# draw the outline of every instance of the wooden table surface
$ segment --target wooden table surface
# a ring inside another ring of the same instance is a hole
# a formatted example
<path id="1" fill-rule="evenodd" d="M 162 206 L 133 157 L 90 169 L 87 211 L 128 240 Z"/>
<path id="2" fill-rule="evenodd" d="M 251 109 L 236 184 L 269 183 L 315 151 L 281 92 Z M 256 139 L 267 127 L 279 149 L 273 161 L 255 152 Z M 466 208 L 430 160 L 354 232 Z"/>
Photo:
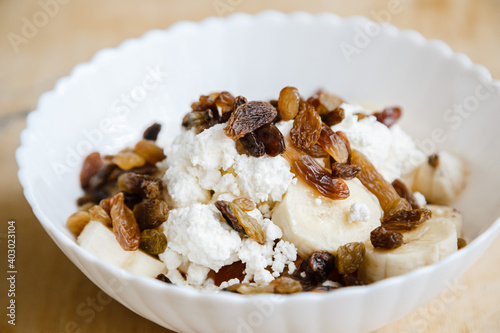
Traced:
<path id="1" fill-rule="evenodd" d="M 389 17 L 391 23 L 402 29 L 416 29 L 426 37 L 445 40 L 454 50 L 468 54 L 473 61 L 487 67 L 495 78 L 500 78 L 500 0 L 388 0 L 363 1 L 233 0 L 184 1 L 178 0 L 145 0 L 139 1 L 97 0 L 0 0 L 0 211 L 0 243 L 2 273 L 7 271 L 7 252 L 6 237 L 8 220 L 15 220 L 17 227 L 17 275 L 16 296 L 17 314 L 15 327 L 8 325 L 6 316 L 7 292 L 6 273 L 2 274 L 0 302 L 0 332 L 169 332 L 164 329 L 136 315 L 115 301 L 95 308 L 91 315 L 81 316 L 77 311 L 78 307 L 95 299 L 99 291 L 58 249 L 41 227 L 24 198 L 16 175 L 17 169 L 13 154 L 19 143 L 19 133 L 25 125 L 24 117 L 27 111 L 34 109 L 39 94 L 51 89 L 58 78 L 67 75 L 75 64 L 89 60 L 96 51 L 105 47 L 113 47 L 126 38 L 136 37 L 153 28 L 165 28 L 179 20 L 200 20 L 207 16 L 226 15 L 233 11 L 256 13 L 265 9 L 276 9 L 286 12 L 304 10 L 312 13 L 330 11 L 345 16 L 357 14 L 376 19 L 378 13 L 386 9 L 391 1 L 401 2 L 402 12 Z M 500 332 L 500 238 L 487 252 L 458 282 L 459 286 L 452 299 L 441 295 L 427 305 L 399 321 L 379 330 L 378 333 L 397 332 Z M 216 5 L 221 2 L 232 4 L 223 12 L 218 11 Z M 39 27 L 29 31 L 29 24 L 37 20 Z M 53 4 L 44 9 L 43 3 Z M 44 10 L 52 14 L 43 16 Z"/>

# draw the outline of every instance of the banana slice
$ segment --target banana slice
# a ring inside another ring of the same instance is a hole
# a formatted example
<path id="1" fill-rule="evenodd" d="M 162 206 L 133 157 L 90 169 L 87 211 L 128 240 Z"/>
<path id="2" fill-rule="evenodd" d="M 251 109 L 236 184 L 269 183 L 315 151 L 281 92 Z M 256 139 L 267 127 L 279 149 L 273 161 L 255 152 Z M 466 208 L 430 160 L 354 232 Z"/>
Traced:
<path id="1" fill-rule="evenodd" d="M 462 225 L 463 220 L 462 215 L 459 211 L 454 208 L 447 206 L 429 204 L 424 207 L 432 211 L 432 218 L 446 218 L 450 220 L 455 224 L 457 234 L 458 238 L 463 236 Z"/>
<path id="2" fill-rule="evenodd" d="M 272 221 L 282 229 L 284 239 L 294 244 L 303 259 L 315 251 L 324 250 L 335 253 L 340 246 L 350 242 L 365 242 L 369 240 L 371 231 L 380 225 L 382 210 L 377 199 L 364 187 L 358 179 L 346 181 L 350 191 L 350 196 L 344 200 L 334 200 L 318 195 L 306 184 L 298 178 L 297 184 L 290 186 L 282 201 L 277 204 L 272 214 Z M 366 205 L 365 211 L 369 212 L 365 222 L 357 221 L 349 222 L 349 216 L 352 205 L 362 203 Z"/>
<path id="3" fill-rule="evenodd" d="M 99 259 L 107 263 L 118 266 L 134 274 L 155 278 L 159 273 L 166 273 L 166 267 L 162 262 L 139 250 L 135 251 L 127 251 L 123 250 L 117 241 L 113 232 L 101 223 L 96 221 L 91 221 L 86 226 L 77 239 L 77 243 L 82 247 L 91 253 Z"/>
<path id="4" fill-rule="evenodd" d="M 364 259 L 358 271 L 358 277 L 363 281 L 367 283 L 378 281 L 385 278 L 401 275 L 422 267 L 438 262 L 447 256 L 457 251 L 457 231 L 455 222 L 451 219 L 447 217 L 433 217 L 414 230 L 403 233 L 404 239 L 404 243 L 401 247 L 390 250 L 374 248 L 370 242 L 365 243 L 366 251 Z"/>
<path id="5" fill-rule="evenodd" d="M 440 153 L 429 157 L 428 161 L 417 168 L 413 185 L 413 191 L 421 192 L 426 197 L 428 201 L 436 204 L 449 205 L 465 188 L 469 172 L 466 162 L 458 155 L 445 151 L 441 151 Z"/>

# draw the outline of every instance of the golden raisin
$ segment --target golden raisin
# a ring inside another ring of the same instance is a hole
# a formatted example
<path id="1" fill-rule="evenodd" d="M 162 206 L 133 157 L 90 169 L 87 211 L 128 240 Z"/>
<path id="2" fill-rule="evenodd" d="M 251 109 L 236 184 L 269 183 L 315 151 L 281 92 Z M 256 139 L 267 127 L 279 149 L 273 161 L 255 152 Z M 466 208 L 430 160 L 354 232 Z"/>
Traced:
<path id="1" fill-rule="evenodd" d="M 247 211 L 251 211 L 255 209 L 256 209 L 256 205 L 249 199 L 248 198 L 240 197 L 241 198 L 234 199 L 233 202 L 234 203 L 238 205 L 242 210 Z"/>
<path id="2" fill-rule="evenodd" d="M 220 286 L 221 283 L 236 278 L 242 281 L 245 276 L 244 272 L 247 265 L 241 262 L 243 261 L 237 261 L 229 265 L 226 265 L 220 268 L 214 275 L 213 279 L 216 286 Z"/>
<path id="3" fill-rule="evenodd" d="M 235 98 L 229 93 L 229 92 L 225 91 L 219 94 L 214 100 L 215 105 L 219 108 L 222 114 L 226 113 L 227 112 L 233 111 Z"/>
<path id="4" fill-rule="evenodd" d="M 294 120 L 293 126 L 290 132 L 290 136 L 294 145 L 298 148 L 302 149 L 306 149 L 310 147 L 315 144 L 318 140 L 320 136 L 322 128 L 322 123 L 320 117 L 314 108 L 307 103 L 301 103 L 301 108 L 298 114 Z"/>
<path id="5" fill-rule="evenodd" d="M 351 274 L 355 272 L 359 267 L 363 261 L 365 253 L 365 247 L 363 243 L 357 242 L 351 242 L 353 243 L 348 243 L 339 247 L 337 253 L 337 258 L 336 262 L 338 273 L 343 275 L 346 274 Z"/>
<path id="6" fill-rule="evenodd" d="M 409 202 L 413 209 L 418 209 L 419 205 L 413 193 L 400 179 L 395 179 L 392 184 L 394 188 L 400 197 L 405 199 Z"/>
<path id="7" fill-rule="evenodd" d="M 330 127 L 336 125 L 340 123 L 344 120 L 345 116 L 345 110 L 339 107 L 334 110 L 327 113 L 321 116 L 323 122 Z"/>
<path id="8" fill-rule="evenodd" d="M 376 120 L 383 124 L 390 128 L 393 125 L 398 121 L 402 114 L 402 111 L 400 107 L 394 106 L 396 107 L 388 107 L 379 112 L 372 114 L 378 119 Z"/>
<path id="9" fill-rule="evenodd" d="M 112 223 L 111 219 L 109 215 L 101 206 L 97 205 L 94 205 L 89 211 L 90 216 L 90 220 L 94 221 L 98 221 L 108 227 L 112 227 Z"/>
<path id="10" fill-rule="evenodd" d="M 303 151 L 309 155 L 315 158 L 324 158 L 329 156 L 327 152 L 318 144 L 316 143 L 310 147 L 302 150 Z"/>
<path id="11" fill-rule="evenodd" d="M 457 248 L 460 249 L 461 249 L 467 245 L 467 241 L 466 240 L 462 238 L 458 238 L 457 241 Z"/>
<path id="12" fill-rule="evenodd" d="M 359 166 L 350 164 L 342 164 L 335 162 L 334 161 L 331 165 L 332 175 L 335 178 L 340 178 L 345 180 L 349 180 L 354 178 L 359 173 L 361 169 Z"/>
<path id="13" fill-rule="evenodd" d="M 278 294 L 291 294 L 300 292 L 304 289 L 303 288 L 300 282 L 290 277 L 288 277 L 283 276 L 277 278 L 270 283 L 270 287 L 271 285 L 274 289 L 274 292 Z"/>
<path id="14" fill-rule="evenodd" d="M 157 146 L 154 141 L 153 141 L 143 139 L 136 144 L 135 149 L 136 153 L 143 157 L 147 162 L 153 165 L 165 159 L 166 157 L 164 154 L 163 149 Z"/>
<path id="15" fill-rule="evenodd" d="M 286 87 L 281 90 L 278 101 L 278 109 L 282 120 L 287 121 L 295 118 L 295 117 L 299 111 L 300 96 L 298 90 L 294 87 Z"/>
<path id="16" fill-rule="evenodd" d="M 384 216 L 384 219 L 382 221 L 382 225 L 385 229 L 390 230 L 411 230 L 417 227 L 427 220 L 431 218 L 432 214 L 430 210 L 422 208 L 411 210 L 400 210 L 389 216 Z"/>
<path id="17" fill-rule="evenodd" d="M 148 229 L 141 232 L 139 248 L 143 251 L 152 255 L 157 255 L 164 252 L 167 246 L 167 239 L 164 233 L 154 229 Z"/>
<path id="18" fill-rule="evenodd" d="M 265 151 L 265 153 L 272 157 L 280 155 L 284 153 L 286 149 L 285 141 L 283 136 L 281 132 L 273 123 L 269 123 L 255 130 L 253 133 L 255 133 L 257 140 L 263 143 Z"/>
<path id="19" fill-rule="evenodd" d="M 228 202 L 226 201 L 220 200 L 215 203 L 216 208 L 220 211 L 227 223 L 235 230 L 241 233 L 245 234 L 253 240 L 261 244 L 265 244 L 265 234 L 262 228 L 255 218 L 252 217 L 240 208 L 237 204 Z"/>
<path id="20" fill-rule="evenodd" d="M 110 198 L 110 214 L 113 226 L 113 231 L 120 246 L 126 251 L 133 251 L 138 250 L 140 238 L 140 230 L 133 213 L 124 203 L 124 196 L 121 192 Z"/>
<path id="21" fill-rule="evenodd" d="M 344 163 L 348 162 L 349 156 L 349 150 L 345 143 L 344 139 L 331 129 L 330 127 L 323 123 L 321 132 L 318 140 L 318 144 L 327 152 L 332 156 L 335 161 L 339 163 Z"/>
<path id="22" fill-rule="evenodd" d="M 87 212 L 80 211 L 75 213 L 68 217 L 66 224 L 69 229 L 73 234 L 76 237 L 78 237 L 85 227 L 90 221 L 90 216 L 88 212 Z"/>
<path id="23" fill-rule="evenodd" d="M 112 160 L 120 169 L 125 170 L 130 170 L 130 169 L 143 166 L 146 162 L 144 158 L 134 152 L 130 150 L 122 150 L 122 151 L 115 155 Z"/>

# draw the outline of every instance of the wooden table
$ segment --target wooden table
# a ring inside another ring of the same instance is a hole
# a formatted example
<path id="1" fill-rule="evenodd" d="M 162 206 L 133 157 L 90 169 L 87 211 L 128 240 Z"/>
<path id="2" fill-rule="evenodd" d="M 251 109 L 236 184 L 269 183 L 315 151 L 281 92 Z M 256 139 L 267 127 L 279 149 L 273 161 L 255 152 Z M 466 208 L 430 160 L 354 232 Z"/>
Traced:
<path id="1" fill-rule="evenodd" d="M 237 0 L 190 1 L 166 0 L 120 1 L 116 0 L 87 1 L 79 0 L 42 0 L 41 3 L 59 4 L 44 9 L 52 15 L 42 15 L 44 10 L 38 1 L 14 0 L 1 0 L 0 5 L 0 175 L 0 231 L 2 272 L 6 272 L 6 243 L 7 221 L 14 219 L 17 225 L 17 324 L 14 328 L 6 323 L 7 285 L 5 278 L 1 280 L 0 332 L 165 332 L 166 330 L 136 315 L 115 301 L 97 307 L 84 317 L 77 309 L 92 303 L 100 291 L 62 253 L 52 242 L 39 224 L 24 198 L 16 176 L 17 166 L 14 160 L 14 152 L 19 143 L 19 133 L 25 125 L 24 117 L 26 112 L 35 108 L 37 99 L 42 92 L 51 89 L 57 78 L 66 75 L 75 64 L 88 60 L 98 50 L 104 47 L 113 47 L 126 38 L 136 37 L 153 28 L 165 28 L 179 20 L 199 20 L 208 16 L 225 15 L 232 11 L 255 13 L 265 9 L 276 9 L 286 12 L 301 10 L 312 12 L 330 11 L 343 16 L 358 14 L 374 18 L 388 7 L 389 0 L 359 1 Z M 402 13 L 389 17 L 391 23 L 401 28 L 418 30 L 426 37 L 445 40 L 455 50 L 469 55 L 474 62 L 485 65 L 496 78 L 500 78 L 500 0 L 401 0 Z M 485 256 L 459 280 L 461 287 L 451 302 L 445 302 L 442 295 L 407 317 L 378 331 L 385 332 L 500 332 L 500 239 L 497 239 Z M 215 6 L 220 1 L 234 4 L 229 10 L 218 13 Z M 30 31 L 28 25 L 36 19 L 40 27 Z M 23 30 L 27 37 L 15 39 L 12 33 L 22 36 Z"/>

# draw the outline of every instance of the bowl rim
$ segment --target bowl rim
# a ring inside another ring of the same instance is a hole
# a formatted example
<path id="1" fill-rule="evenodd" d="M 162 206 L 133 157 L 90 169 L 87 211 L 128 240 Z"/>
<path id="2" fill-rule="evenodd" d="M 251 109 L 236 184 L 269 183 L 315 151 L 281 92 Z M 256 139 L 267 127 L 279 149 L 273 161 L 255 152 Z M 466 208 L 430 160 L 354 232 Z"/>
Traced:
<path id="1" fill-rule="evenodd" d="M 295 20 L 309 22 L 316 20 L 322 20 L 354 24 L 377 23 L 363 16 L 355 15 L 344 18 L 329 12 L 313 14 L 302 11 L 297 11 L 287 14 L 274 10 L 266 10 L 256 14 L 234 13 L 226 17 L 208 17 L 198 22 L 183 20 L 175 23 L 164 29 L 155 29 L 145 32 L 141 37 L 125 39 L 116 47 L 104 48 L 96 52 L 89 61 L 77 64 L 68 75 L 58 79 L 52 90 L 46 92 L 41 95 L 34 110 L 27 115 L 26 122 L 26 127 L 22 132 L 20 138 L 20 145 L 16 150 L 15 156 L 19 168 L 18 177 L 23 189 L 24 195 L 41 225 L 62 251 L 66 253 L 64 246 L 93 264 L 128 282 L 135 281 L 141 284 L 153 284 L 175 294 L 195 300 L 215 298 L 219 301 L 229 301 L 239 303 L 268 298 L 272 294 L 242 295 L 233 293 L 209 292 L 181 286 L 166 284 L 151 278 L 135 275 L 119 267 L 105 263 L 82 248 L 75 241 L 63 233 L 45 214 L 31 190 L 32 186 L 25 165 L 30 144 L 30 134 L 36 124 L 38 118 L 44 116 L 44 111 L 42 107 L 47 99 L 59 94 L 63 94 L 64 90 L 78 82 L 79 78 L 84 75 L 100 62 L 110 57 L 116 57 L 126 49 L 134 47 L 165 34 L 172 34 L 178 30 L 195 28 L 200 29 L 204 26 L 242 20 L 253 20 L 265 18 L 270 18 L 280 20 Z M 432 265 L 422 267 L 406 274 L 381 280 L 371 284 L 354 288 L 341 288 L 331 293 L 299 293 L 286 296 L 287 301 L 292 302 L 312 301 L 320 299 L 350 297 L 350 295 L 376 292 L 392 285 L 396 285 L 410 278 L 418 278 L 459 257 L 464 257 L 474 249 L 478 248 L 489 239 L 490 243 L 494 240 L 493 235 L 500 235 L 500 216 L 492 224 L 463 249 Z M 464 67 L 474 72 L 479 76 L 485 77 L 487 82 L 500 87 L 500 81 L 494 80 L 485 66 L 474 64 L 468 56 L 462 53 L 455 53 L 444 41 L 433 39 L 427 39 L 419 32 L 409 29 L 401 30 L 391 24 L 383 23 L 381 28 L 392 34 L 412 39 L 413 41 L 437 48 L 445 55 L 459 62 Z"/>

